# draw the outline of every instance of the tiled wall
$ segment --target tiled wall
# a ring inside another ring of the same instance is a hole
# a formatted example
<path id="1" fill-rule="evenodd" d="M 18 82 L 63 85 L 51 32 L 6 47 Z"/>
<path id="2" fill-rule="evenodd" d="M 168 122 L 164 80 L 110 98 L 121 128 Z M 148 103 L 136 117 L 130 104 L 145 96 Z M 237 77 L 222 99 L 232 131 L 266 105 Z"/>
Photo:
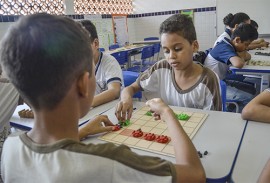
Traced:
<path id="1" fill-rule="evenodd" d="M 179 13 L 179 10 L 173 10 L 169 11 L 157 12 L 150 13 L 146 13 L 130 15 L 128 17 L 128 22 L 129 42 L 131 43 L 137 41 L 143 40 L 144 37 L 148 37 L 152 36 L 159 37 L 158 30 L 159 32 L 159 27 L 160 23 L 173 14 Z M 216 34 L 215 24 L 216 24 L 216 7 L 206 7 L 204 8 L 200 8 L 194 9 L 194 22 L 197 34 L 197 38 L 199 42 L 200 46 L 200 50 L 204 50 L 210 48 L 213 44 L 217 37 Z M 4 16 L 0 15 L 0 39 L 2 38 L 7 29 L 12 23 L 18 19 L 18 16 Z M 84 19 L 84 15 L 67 15 L 74 19 Z M 111 15 L 102 15 L 102 19 L 111 19 Z M 108 23 L 112 23 L 109 20 Z"/>

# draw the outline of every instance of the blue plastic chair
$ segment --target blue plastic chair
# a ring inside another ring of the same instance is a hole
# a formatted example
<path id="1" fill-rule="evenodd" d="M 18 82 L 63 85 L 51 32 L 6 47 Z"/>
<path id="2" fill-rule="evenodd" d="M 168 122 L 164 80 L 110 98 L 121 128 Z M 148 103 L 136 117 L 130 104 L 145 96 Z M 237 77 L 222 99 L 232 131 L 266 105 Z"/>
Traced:
<path id="1" fill-rule="evenodd" d="M 227 104 L 234 104 L 236 108 L 236 113 L 240 112 L 239 111 L 239 106 L 237 102 L 237 100 L 227 100 L 226 93 L 227 95 L 226 89 L 227 91 L 227 86 L 225 82 L 222 80 L 220 80 L 221 93 L 222 103 L 222 111 L 227 112 Z"/>
<path id="2" fill-rule="evenodd" d="M 121 47 L 117 44 L 113 44 L 109 46 L 109 50 L 113 50 L 118 48 Z"/>
<path id="3" fill-rule="evenodd" d="M 125 86 L 126 87 L 130 85 L 135 82 L 138 77 L 139 77 L 139 73 L 138 72 L 126 71 L 121 72 L 123 73 L 124 84 Z M 134 98 L 138 98 L 140 101 L 142 97 L 142 91 L 138 91 L 140 92 L 135 93 L 133 97 Z"/>
<path id="4" fill-rule="evenodd" d="M 144 41 L 155 40 L 159 40 L 159 37 L 148 37 L 144 38 Z"/>
<path id="5" fill-rule="evenodd" d="M 128 51 L 119 51 L 121 52 L 116 52 L 111 54 L 118 62 L 121 67 L 121 68 L 125 70 L 126 69 L 126 65 L 128 62 Z"/>
<path id="6" fill-rule="evenodd" d="M 151 44 L 151 46 L 144 47 L 142 50 L 141 55 L 141 60 L 136 61 L 136 60 L 132 62 L 132 65 L 136 65 L 127 69 L 130 71 L 139 72 L 143 72 L 150 66 L 148 65 L 152 65 L 151 60 L 151 59 L 154 55 L 154 48 Z"/>
<path id="7" fill-rule="evenodd" d="M 105 48 L 99 48 L 100 53 L 101 52 L 104 52 L 105 50 Z"/>

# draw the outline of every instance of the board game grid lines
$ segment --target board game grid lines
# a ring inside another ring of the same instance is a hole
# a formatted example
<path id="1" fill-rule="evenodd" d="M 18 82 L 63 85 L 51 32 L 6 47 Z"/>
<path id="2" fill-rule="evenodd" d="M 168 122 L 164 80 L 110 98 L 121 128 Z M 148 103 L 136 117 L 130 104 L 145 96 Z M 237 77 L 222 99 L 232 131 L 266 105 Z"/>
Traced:
<path id="1" fill-rule="evenodd" d="M 138 138 L 132 136 L 132 132 L 135 130 L 141 129 L 142 132 L 147 133 L 153 133 L 157 135 L 164 135 L 169 136 L 166 123 L 160 120 L 156 121 L 153 116 L 146 115 L 147 111 L 149 111 L 149 107 L 145 106 L 134 111 L 130 120 L 130 125 L 122 128 L 120 130 L 107 133 L 99 137 L 99 139 L 104 141 L 111 142 L 117 144 L 124 144 L 130 147 L 151 152 L 168 156 L 174 157 L 174 149 L 171 141 L 165 144 L 154 141 L 150 141 L 144 140 L 143 136 Z M 191 112 L 174 110 L 175 113 L 178 114 L 184 113 L 190 116 L 187 121 L 179 120 L 179 121 L 187 134 L 191 140 L 204 122 L 208 115 L 208 114 L 196 112 Z"/>

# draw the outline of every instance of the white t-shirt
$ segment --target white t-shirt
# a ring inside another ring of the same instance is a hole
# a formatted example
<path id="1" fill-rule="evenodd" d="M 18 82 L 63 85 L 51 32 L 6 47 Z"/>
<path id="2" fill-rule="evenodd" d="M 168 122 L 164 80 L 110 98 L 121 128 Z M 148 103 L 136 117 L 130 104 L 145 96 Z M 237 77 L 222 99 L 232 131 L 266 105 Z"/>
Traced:
<path id="1" fill-rule="evenodd" d="M 96 90 L 95 95 L 99 94 L 108 89 L 108 84 L 113 82 L 117 82 L 121 84 L 122 87 L 123 85 L 123 77 L 121 68 L 117 60 L 112 56 L 111 55 L 100 52 L 100 55 L 98 63 L 97 62 L 95 70 L 96 82 Z"/>
<path id="2" fill-rule="evenodd" d="M 176 171 L 174 166 L 171 162 L 155 157 L 145 156 L 141 156 L 131 151 L 130 148 L 124 145 L 117 146 L 111 143 L 95 144 L 85 144 L 69 139 L 63 139 L 51 144 L 36 144 L 24 133 L 19 136 L 9 136 L 5 142 L 2 157 L 2 176 L 5 183 L 12 183 L 16 182 L 27 183 L 82 183 L 92 182 L 103 183 L 109 182 L 111 183 L 138 182 L 150 182 L 163 183 L 176 182 Z"/>
<path id="3" fill-rule="evenodd" d="M 10 126 L 9 121 L 11 117 L 14 112 L 17 105 L 18 105 L 19 95 L 19 94 L 15 88 L 11 83 L 9 83 L 7 79 L 1 78 L 1 75 L 0 78 L 0 156 L 1 156 L 3 145 L 4 142 L 8 136 L 10 132 Z M 1 183 L 1 178 L 0 181 Z"/>
<path id="4" fill-rule="evenodd" d="M 179 88 L 175 80 L 174 76 L 174 72 L 172 68 L 169 63 L 165 60 L 161 60 L 155 64 L 139 76 L 137 82 L 144 92 L 147 99 L 155 98 L 158 97 L 162 99 L 166 104 L 175 106 L 193 108 L 209 110 L 215 110 L 222 111 L 222 104 L 220 91 L 219 80 L 216 74 L 207 68 L 203 67 L 203 72 L 199 80 L 193 86 L 186 90 Z"/>

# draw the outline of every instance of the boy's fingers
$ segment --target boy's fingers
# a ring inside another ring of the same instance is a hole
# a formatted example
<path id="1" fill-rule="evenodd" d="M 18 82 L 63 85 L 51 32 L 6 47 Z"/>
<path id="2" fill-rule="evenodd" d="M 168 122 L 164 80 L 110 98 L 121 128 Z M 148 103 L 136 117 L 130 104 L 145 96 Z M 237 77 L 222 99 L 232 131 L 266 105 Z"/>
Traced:
<path id="1" fill-rule="evenodd" d="M 106 132 L 113 131 L 114 127 L 115 126 L 106 126 L 102 128 L 101 131 L 102 132 Z"/>

